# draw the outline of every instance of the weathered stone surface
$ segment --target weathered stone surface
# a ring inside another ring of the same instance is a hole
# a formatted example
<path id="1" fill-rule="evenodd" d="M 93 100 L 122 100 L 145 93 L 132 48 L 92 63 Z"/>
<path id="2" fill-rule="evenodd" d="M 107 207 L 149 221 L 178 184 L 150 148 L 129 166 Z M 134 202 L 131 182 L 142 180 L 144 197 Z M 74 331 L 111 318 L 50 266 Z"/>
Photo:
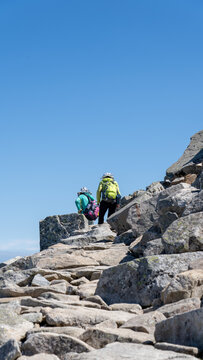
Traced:
<path id="1" fill-rule="evenodd" d="M 120 263 L 132 260 L 133 258 L 128 252 L 128 247 L 124 244 L 112 244 L 112 246 L 108 249 L 97 251 L 99 250 L 94 251 L 90 251 L 86 250 L 85 253 L 86 256 L 95 260 L 99 265 L 112 266 L 116 265 Z"/>
<path id="2" fill-rule="evenodd" d="M 166 189 L 160 193 L 158 198 L 157 205 L 157 211 L 159 215 L 163 215 L 169 213 L 169 212 L 174 213 L 176 213 L 179 217 L 182 216 L 183 212 L 188 205 L 189 205 L 196 193 L 196 188 L 193 187 L 188 184 L 182 183 L 181 184 L 175 185 Z"/>
<path id="3" fill-rule="evenodd" d="M 118 325 L 122 325 L 126 321 L 133 317 L 133 314 L 128 313 L 123 311 L 109 311 L 105 310 L 93 309 L 81 307 L 79 312 L 78 307 L 69 305 L 66 309 L 52 309 L 46 313 L 45 311 L 46 316 L 46 320 L 47 324 L 54 326 L 74 326 L 83 327 L 87 325 L 95 325 L 106 320 L 115 320 Z"/>
<path id="4" fill-rule="evenodd" d="M 94 296 L 90 296 L 84 299 L 87 301 L 88 301 L 99 304 L 100 305 L 102 309 L 106 310 L 110 310 L 110 308 L 104 301 L 101 297 L 97 295 L 92 295 Z M 84 301 L 83 299 L 82 301 Z"/>
<path id="5" fill-rule="evenodd" d="M 0 306 L 0 326 L 1 330 L 0 335 L 0 345 L 2 345 L 10 339 L 14 339 L 18 341 L 24 338 L 27 331 L 33 328 L 33 323 L 29 322 L 25 320 L 19 315 L 18 315 L 9 308 L 8 309 L 2 308 Z"/>
<path id="6" fill-rule="evenodd" d="M 162 185 L 158 182 L 154 183 L 149 186 L 147 191 L 142 191 L 140 192 L 138 191 L 133 200 L 129 202 L 126 206 L 123 207 L 111 216 L 107 220 L 113 230 L 114 229 L 117 233 L 118 234 L 120 234 L 127 231 L 131 228 L 131 223 L 128 216 L 130 210 L 132 206 L 136 208 L 136 207 L 139 208 L 139 204 L 140 204 L 154 196 L 164 189 Z"/>
<path id="7" fill-rule="evenodd" d="M 73 249 L 69 248 L 69 246 L 61 244 L 58 244 L 51 247 L 50 248 L 32 256 L 32 261 L 33 267 L 36 267 L 46 269 L 51 269 L 55 270 L 72 268 L 82 266 L 86 266 L 91 265 L 89 266 L 99 265 L 99 263 L 92 258 L 87 256 L 84 250 L 75 250 L 73 253 Z"/>
<path id="8" fill-rule="evenodd" d="M 31 312 L 23 314 L 22 313 L 21 317 L 26 320 L 33 323 L 41 323 L 43 319 L 43 317 L 41 313 L 35 312 Z"/>
<path id="9" fill-rule="evenodd" d="M 98 272 L 102 273 L 102 271 L 110 267 L 108 266 L 87 266 L 83 267 L 80 267 L 72 269 L 72 277 L 76 278 L 80 278 L 80 277 L 84 276 L 88 279 L 90 280 L 94 280 L 96 279 L 92 279 L 93 275 Z"/>
<path id="10" fill-rule="evenodd" d="M 40 221 L 40 250 L 43 250 L 54 244 L 58 243 L 61 239 L 65 239 L 73 235 L 77 235 L 79 231 L 84 230 L 88 231 L 89 227 L 88 222 L 84 215 L 73 213 L 74 214 L 62 215 L 50 216 L 45 218 L 44 220 Z"/>
<path id="11" fill-rule="evenodd" d="M 89 283 L 89 281 L 86 277 L 82 277 L 78 279 L 76 279 L 71 281 L 71 285 L 77 286 L 81 286 L 80 285 Z"/>
<path id="12" fill-rule="evenodd" d="M 92 350 L 92 348 L 80 340 L 70 336 L 62 334 L 50 333 L 32 333 L 23 344 L 22 347 L 23 354 L 29 356 L 39 353 L 43 353 L 43 352 L 56 355 L 62 360 L 65 358 L 66 353 L 73 351 L 78 353 L 85 352 Z"/>
<path id="13" fill-rule="evenodd" d="M 84 284 L 79 286 L 77 292 L 76 292 L 80 297 L 82 299 L 92 296 L 94 296 L 96 288 L 97 288 L 98 280 L 93 280 L 95 281 L 91 281 L 87 284 Z"/>
<path id="14" fill-rule="evenodd" d="M 17 359 L 20 360 L 60 360 L 58 356 L 44 353 L 39 353 L 41 354 L 37 354 L 32 356 L 21 356 L 21 357 Z"/>
<path id="15" fill-rule="evenodd" d="M 203 294 L 203 270 L 201 269 L 197 269 L 193 270 L 189 270 L 181 273 L 175 276 L 162 292 L 161 295 L 162 300 L 165 304 L 193 297 L 196 297 L 201 298 Z"/>
<path id="16" fill-rule="evenodd" d="M 133 234 L 132 229 L 129 230 L 115 237 L 114 243 L 116 244 L 121 243 L 125 243 L 123 244 L 130 245 L 135 239 L 135 238 Z"/>
<path id="17" fill-rule="evenodd" d="M 154 311 L 152 312 L 139 315 L 138 315 L 132 318 L 126 322 L 120 327 L 122 328 L 129 329 L 140 332 L 144 332 L 149 334 L 153 334 L 155 329 L 155 325 L 159 322 L 165 320 L 165 316 L 161 313 L 158 311 Z"/>
<path id="18" fill-rule="evenodd" d="M 199 298 L 187 298 L 189 299 L 184 299 L 173 303 L 164 305 L 160 307 L 159 307 L 158 311 L 164 314 L 167 318 L 172 317 L 175 315 L 186 312 L 196 309 L 200 308 L 201 304 L 201 302 Z"/>
<path id="19" fill-rule="evenodd" d="M 104 348 L 95 350 L 88 353 L 84 354 L 75 355 L 71 360 L 125 360 L 123 359 L 132 360 L 144 360 L 148 359 L 159 360 L 187 360 L 185 359 L 192 360 L 196 360 L 196 357 L 190 355 L 184 354 L 178 354 L 173 351 L 163 351 L 155 348 L 149 345 L 138 344 L 122 343 L 116 342 L 107 345 Z"/>
<path id="20" fill-rule="evenodd" d="M 173 344 L 168 343 L 164 342 L 160 343 L 157 343 L 153 346 L 158 349 L 163 350 L 175 351 L 175 352 L 187 354 L 196 356 L 199 353 L 198 348 L 194 347 L 185 346 Z"/>
<path id="21" fill-rule="evenodd" d="M 35 275 L 32 281 L 31 285 L 34 286 L 43 286 L 41 287 L 45 286 L 45 287 L 50 285 L 49 281 L 42 276 L 43 275 L 38 274 L 36 275 Z"/>
<path id="22" fill-rule="evenodd" d="M 108 241 L 113 241 L 116 235 L 116 233 L 111 230 L 109 224 L 105 223 L 101 225 L 97 225 L 89 226 L 89 230 L 86 230 L 84 234 L 84 232 L 82 232 L 77 235 L 68 237 L 66 240 L 66 238 L 59 241 L 67 245 L 83 246 L 94 243 L 105 241 L 108 243 Z"/>
<path id="23" fill-rule="evenodd" d="M 115 329 L 110 328 L 102 329 L 95 328 L 93 329 L 89 329 L 84 332 L 80 337 L 81 340 L 85 342 L 92 347 L 97 349 L 101 348 L 110 343 L 112 343 L 116 341 L 119 342 L 123 342 L 128 343 L 126 342 L 135 343 L 140 343 L 153 344 L 154 342 L 154 337 L 151 335 L 134 331 L 127 329 L 121 329 L 123 328 Z"/>
<path id="24" fill-rule="evenodd" d="M 17 285 L 13 282 L 6 280 L 0 280 L 0 297 L 15 297 L 22 296 L 24 293 L 22 289 Z"/>
<path id="25" fill-rule="evenodd" d="M 201 350 L 203 349 L 203 344 L 202 340 L 203 336 L 203 308 L 183 313 L 167 319 L 161 322 L 156 325 L 155 336 L 157 342 L 168 342 L 174 344 L 197 347 Z"/>
<path id="26" fill-rule="evenodd" d="M 110 309 L 114 311 L 116 310 L 117 311 L 122 310 L 120 311 L 125 311 L 130 313 L 139 315 L 143 314 L 143 312 L 142 307 L 138 304 L 119 303 L 115 304 L 113 304 L 109 306 Z"/>
<path id="27" fill-rule="evenodd" d="M 18 342 L 16 340 L 12 339 L 9 339 L 4 345 L 0 347 L 0 359 L 3 360 L 14 360 L 18 358 L 21 354 L 21 353 Z"/>
<path id="28" fill-rule="evenodd" d="M 164 246 L 161 238 L 157 238 L 159 239 L 152 240 L 147 243 L 145 247 L 143 252 L 143 256 L 146 256 L 159 255 L 164 253 Z"/>
<path id="29" fill-rule="evenodd" d="M 163 242 L 165 251 L 165 253 L 178 253 L 190 251 L 196 251 L 203 250 L 203 212 L 199 212 L 182 217 L 175 221 L 169 226 L 165 232 L 162 237 Z"/>
<path id="30" fill-rule="evenodd" d="M 156 209 L 157 204 L 157 200 L 159 195 L 155 195 L 147 200 L 138 204 L 139 203 L 132 205 L 128 213 L 127 220 L 127 221 L 132 229 L 134 237 L 140 237 L 138 236 L 142 235 L 149 230 L 154 232 L 155 234 L 156 232 L 156 238 L 158 238 L 160 233 L 160 230 L 157 225 L 158 215 Z"/>
<path id="31" fill-rule="evenodd" d="M 130 245 L 129 249 L 133 254 L 135 257 L 139 257 L 155 255 L 159 255 L 163 253 L 164 251 L 164 247 L 162 241 L 162 239 L 160 238 L 148 241 L 146 241 L 145 237 L 141 235 L 142 236 L 139 237 Z"/>
<path id="32" fill-rule="evenodd" d="M 80 297 L 77 295 L 69 295 L 54 293 L 50 292 L 46 292 L 41 295 L 40 296 L 39 300 L 44 299 L 51 300 L 55 300 L 60 301 L 64 303 L 68 303 L 68 304 L 72 302 L 76 302 L 80 300 Z"/>
<path id="33" fill-rule="evenodd" d="M 181 174 L 198 173 L 198 164 L 203 161 L 203 130 L 191 136 L 191 141 L 189 145 L 180 158 L 180 159 L 167 169 L 166 174 L 166 176 L 170 179 L 174 177 L 176 175 Z"/>
<path id="34" fill-rule="evenodd" d="M 149 256 L 144 258 L 136 259 L 133 261 L 112 267 L 104 271 L 98 283 L 96 294 L 101 296 L 107 304 L 120 303 L 124 302 L 129 303 L 137 303 L 143 306 L 150 306 L 155 299 L 160 298 L 161 292 L 176 274 L 188 270 L 189 265 L 195 260 L 203 258 L 203 252 L 192 252 L 194 253 L 189 253 L 166 255 Z"/>
<path id="35" fill-rule="evenodd" d="M 203 209 L 203 190 L 199 191 L 193 192 L 193 195 L 191 200 L 187 205 L 187 206 L 184 211 L 182 215 L 182 216 L 186 216 L 192 214 L 192 213 L 201 212 Z"/>
<path id="36" fill-rule="evenodd" d="M 192 185 L 197 188 L 201 190 L 203 190 L 203 169 L 196 179 Z M 202 163 L 202 169 L 203 167 L 203 161 Z"/>
<path id="37" fill-rule="evenodd" d="M 33 329 L 28 331 L 27 334 L 28 338 L 31 334 L 36 333 L 46 332 L 50 333 L 63 334 L 78 338 L 85 330 L 85 329 L 73 326 L 53 327 L 55 326 L 50 327 L 46 326 L 46 327 L 33 328 Z"/>

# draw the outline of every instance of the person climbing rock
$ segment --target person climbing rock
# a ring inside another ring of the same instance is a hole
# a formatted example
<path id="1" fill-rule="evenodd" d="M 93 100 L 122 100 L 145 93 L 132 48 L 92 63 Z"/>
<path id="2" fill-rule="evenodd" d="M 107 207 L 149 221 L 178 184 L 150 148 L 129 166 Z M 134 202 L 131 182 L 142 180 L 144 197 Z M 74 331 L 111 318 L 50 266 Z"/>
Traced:
<path id="1" fill-rule="evenodd" d="M 88 220 L 95 220 L 98 216 L 99 210 L 99 206 L 97 205 L 95 200 L 91 193 L 86 187 L 82 187 L 80 191 L 77 193 L 78 197 L 75 201 L 76 206 L 79 214 L 84 214 Z"/>
<path id="2" fill-rule="evenodd" d="M 99 206 L 99 219 L 98 224 L 103 224 L 104 222 L 104 217 L 107 210 L 108 210 L 108 217 L 112 215 L 120 205 L 120 201 L 121 197 L 118 184 L 114 179 L 114 176 L 110 173 L 106 172 L 102 177 L 102 179 L 99 184 L 97 192 L 97 202 Z"/>

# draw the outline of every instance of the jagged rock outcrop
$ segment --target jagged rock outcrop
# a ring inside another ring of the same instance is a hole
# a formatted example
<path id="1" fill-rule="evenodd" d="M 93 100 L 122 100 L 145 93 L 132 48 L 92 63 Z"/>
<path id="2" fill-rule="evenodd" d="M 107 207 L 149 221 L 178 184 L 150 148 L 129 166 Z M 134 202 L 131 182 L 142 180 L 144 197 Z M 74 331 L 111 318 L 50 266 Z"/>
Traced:
<path id="1" fill-rule="evenodd" d="M 0 264 L 0 360 L 120 360 L 126 358 L 136 360 L 155 359 L 194 359 L 203 353 L 202 336 L 203 261 L 203 221 L 202 156 L 203 130 L 192 137 L 191 143 L 181 159 L 168 170 L 165 180 L 151 184 L 144 190 L 135 191 L 133 195 L 122 198 L 122 208 L 109 218 L 107 223 L 100 226 L 90 224 L 83 215 L 74 214 L 50 216 L 40 222 L 40 252 L 30 256 L 18 258 Z"/>
<path id="2" fill-rule="evenodd" d="M 202 171 L 201 170 L 203 159 L 203 130 L 195 134 L 191 137 L 191 141 L 189 145 L 179 160 L 172 165 L 167 169 L 166 174 L 167 178 L 172 179 L 175 177 L 178 177 L 182 175 L 193 174 L 198 174 Z"/>

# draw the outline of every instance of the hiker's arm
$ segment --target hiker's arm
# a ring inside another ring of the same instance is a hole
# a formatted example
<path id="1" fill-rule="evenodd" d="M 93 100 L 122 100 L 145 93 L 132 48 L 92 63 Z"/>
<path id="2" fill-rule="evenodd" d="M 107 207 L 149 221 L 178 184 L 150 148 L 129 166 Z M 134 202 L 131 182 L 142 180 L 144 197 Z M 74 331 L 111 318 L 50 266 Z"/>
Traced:
<path id="1" fill-rule="evenodd" d="M 79 212 L 80 211 L 82 210 L 81 207 L 81 200 L 79 196 L 75 201 L 76 206 Z"/>
<path id="2" fill-rule="evenodd" d="M 102 184 L 100 183 L 98 187 L 97 194 L 97 202 L 99 205 L 100 201 L 102 188 Z"/>

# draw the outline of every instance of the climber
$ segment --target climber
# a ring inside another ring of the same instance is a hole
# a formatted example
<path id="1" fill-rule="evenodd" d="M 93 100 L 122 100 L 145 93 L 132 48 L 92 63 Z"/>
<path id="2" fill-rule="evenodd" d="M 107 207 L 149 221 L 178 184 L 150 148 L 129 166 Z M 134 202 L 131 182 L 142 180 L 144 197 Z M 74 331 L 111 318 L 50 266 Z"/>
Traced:
<path id="1" fill-rule="evenodd" d="M 94 220 L 98 217 L 99 211 L 99 206 L 97 205 L 95 200 L 90 191 L 85 187 L 84 187 L 77 193 L 78 197 L 75 201 L 76 206 L 79 214 L 84 214 L 88 220 Z"/>
<path id="2" fill-rule="evenodd" d="M 114 176 L 110 173 L 105 173 L 102 177 L 102 179 L 99 184 L 97 192 L 97 202 L 100 207 L 99 210 L 99 219 L 98 224 L 103 224 L 106 211 L 108 210 L 108 217 L 112 215 L 120 205 L 120 201 L 121 197 L 118 184 L 114 179 Z"/>

